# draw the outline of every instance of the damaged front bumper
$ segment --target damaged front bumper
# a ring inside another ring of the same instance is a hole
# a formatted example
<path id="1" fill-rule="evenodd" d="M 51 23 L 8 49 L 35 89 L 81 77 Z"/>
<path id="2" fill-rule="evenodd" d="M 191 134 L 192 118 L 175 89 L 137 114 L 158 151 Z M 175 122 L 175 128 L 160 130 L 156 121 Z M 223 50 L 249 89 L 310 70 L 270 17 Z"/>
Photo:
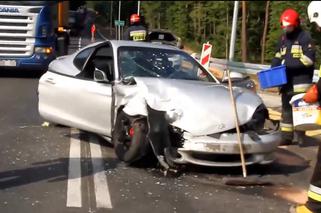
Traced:
<path id="1" fill-rule="evenodd" d="M 172 159 L 176 164 L 186 164 L 188 163 L 206 166 L 221 167 L 241 166 L 239 146 L 236 133 L 228 133 L 216 134 L 209 136 L 193 136 L 185 132 L 183 136 L 184 140 L 183 146 L 181 148 L 177 148 L 178 158 Z M 276 132 L 261 134 L 254 132 L 241 133 L 241 139 L 245 156 L 246 165 L 255 164 L 267 164 L 273 162 L 274 158 L 274 153 L 281 140 L 280 133 Z"/>

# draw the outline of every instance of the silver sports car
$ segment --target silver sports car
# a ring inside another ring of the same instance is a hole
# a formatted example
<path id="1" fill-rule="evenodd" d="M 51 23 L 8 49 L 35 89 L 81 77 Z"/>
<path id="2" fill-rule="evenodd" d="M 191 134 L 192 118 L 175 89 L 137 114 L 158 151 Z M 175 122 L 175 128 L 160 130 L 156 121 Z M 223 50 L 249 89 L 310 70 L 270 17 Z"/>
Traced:
<path id="1" fill-rule="evenodd" d="M 99 134 L 108 139 L 114 146 L 115 152 L 119 159 L 128 163 L 144 160 L 150 154 L 154 154 L 162 165 L 166 167 L 189 163 L 208 166 L 241 166 L 232 106 L 227 86 L 219 82 L 192 57 L 177 47 L 140 42 L 122 41 L 115 41 L 111 40 L 92 44 L 71 55 L 59 57 L 50 64 L 48 71 L 39 79 L 39 111 L 42 117 L 51 122 L 73 127 Z M 273 161 L 273 154 L 279 143 L 280 137 L 277 132 L 264 129 L 264 124 L 268 117 L 268 112 L 260 97 L 251 91 L 244 88 L 234 87 L 233 91 L 236 103 L 246 164 L 269 163 Z"/>

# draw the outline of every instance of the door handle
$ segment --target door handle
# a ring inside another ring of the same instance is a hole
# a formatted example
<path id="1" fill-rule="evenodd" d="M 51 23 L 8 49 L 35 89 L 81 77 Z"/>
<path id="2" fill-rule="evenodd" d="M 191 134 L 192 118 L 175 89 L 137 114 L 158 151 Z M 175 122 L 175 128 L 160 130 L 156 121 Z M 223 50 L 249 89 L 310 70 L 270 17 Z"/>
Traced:
<path id="1" fill-rule="evenodd" d="M 48 78 L 44 80 L 46 81 L 44 82 L 50 83 L 48 84 L 53 84 L 54 86 L 55 82 L 53 78 Z"/>

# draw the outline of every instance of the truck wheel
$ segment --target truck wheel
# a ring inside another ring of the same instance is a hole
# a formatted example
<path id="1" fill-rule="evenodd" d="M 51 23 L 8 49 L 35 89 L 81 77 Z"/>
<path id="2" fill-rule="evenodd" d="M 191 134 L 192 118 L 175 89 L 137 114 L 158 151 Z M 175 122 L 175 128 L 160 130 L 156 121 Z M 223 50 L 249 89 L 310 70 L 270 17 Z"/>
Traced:
<path id="1" fill-rule="evenodd" d="M 143 159 L 148 154 L 149 148 L 149 143 L 147 139 L 147 130 L 148 128 L 146 118 L 136 119 L 133 117 L 129 116 L 122 111 L 118 114 L 112 138 L 114 146 L 115 152 L 118 158 L 123 161 L 130 164 L 137 162 Z"/>

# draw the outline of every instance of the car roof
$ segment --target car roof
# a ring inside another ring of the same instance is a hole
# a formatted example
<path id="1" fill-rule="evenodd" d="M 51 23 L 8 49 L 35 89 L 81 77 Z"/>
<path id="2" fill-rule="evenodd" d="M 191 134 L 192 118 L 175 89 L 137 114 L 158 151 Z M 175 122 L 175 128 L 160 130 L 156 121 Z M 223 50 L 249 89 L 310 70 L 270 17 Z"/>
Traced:
<path id="1" fill-rule="evenodd" d="M 142 42 L 123 40 L 106 40 L 104 41 L 100 41 L 87 45 L 85 48 L 96 46 L 107 42 L 110 42 L 114 48 L 118 48 L 123 46 L 138 47 L 157 48 L 161 49 L 176 50 L 180 50 L 180 49 L 174 46 L 170 45 L 166 45 L 154 43 L 148 42 Z"/>
<path id="2" fill-rule="evenodd" d="M 148 31 L 151 32 L 158 32 L 169 33 L 173 34 L 170 30 L 166 29 L 152 29 Z"/>
<path id="3" fill-rule="evenodd" d="M 180 50 L 176 47 L 168 45 L 156 44 L 148 42 L 139 42 L 123 40 L 109 40 L 109 42 L 115 47 L 113 48 L 118 48 L 123 46 L 138 47 L 155 48 L 171 50 Z"/>

